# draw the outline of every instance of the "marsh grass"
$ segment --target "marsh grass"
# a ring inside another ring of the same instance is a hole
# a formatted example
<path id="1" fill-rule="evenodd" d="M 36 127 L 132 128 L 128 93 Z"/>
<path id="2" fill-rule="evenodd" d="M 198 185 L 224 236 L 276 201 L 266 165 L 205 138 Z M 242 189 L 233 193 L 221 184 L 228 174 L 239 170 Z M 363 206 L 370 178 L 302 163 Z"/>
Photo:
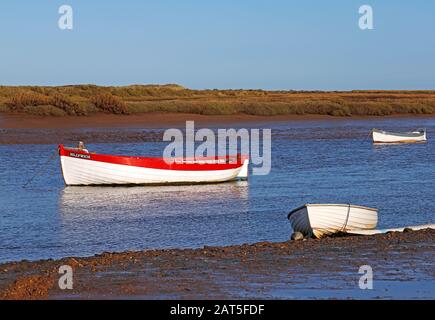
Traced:
<path id="1" fill-rule="evenodd" d="M 89 102 L 85 101 L 81 103 L 76 102 L 66 95 L 56 93 L 51 96 L 37 92 L 35 93 L 20 93 L 13 95 L 7 100 L 5 101 L 5 105 L 9 111 L 13 111 L 26 113 L 34 115 L 40 114 L 41 115 L 54 115 L 58 116 L 65 115 L 71 115 L 82 116 L 87 115 L 92 112 L 92 109 Z M 62 114 L 51 107 L 53 107 L 64 112 Z"/>
<path id="2" fill-rule="evenodd" d="M 60 116 L 65 115 L 83 116 L 100 112 L 116 114 L 138 114 L 155 112 L 164 113 L 190 113 L 208 115 L 226 115 L 243 114 L 268 116 L 294 114 L 298 115 L 309 114 L 340 116 L 365 115 L 378 116 L 397 114 L 435 114 L 435 91 L 364 91 L 334 92 L 312 91 L 275 91 L 253 90 L 193 90 L 172 84 L 167 85 L 135 85 L 119 87 L 103 87 L 92 85 L 81 85 L 54 87 L 38 87 L 34 86 L 20 87 L 10 87 L 0 86 L 0 112 L 10 112 Z"/>
<path id="3" fill-rule="evenodd" d="M 1 104 L 0 102 L 0 113 L 2 113 L 9 112 L 10 110 L 8 106 L 4 104 Z"/>
<path id="4" fill-rule="evenodd" d="M 37 106 L 28 106 L 24 107 L 23 111 L 28 114 L 32 115 L 41 116 L 48 116 L 61 117 L 67 115 L 67 112 L 59 108 L 52 105 L 39 105 Z"/>
<path id="5" fill-rule="evenodd" d="M 111 113 L 114 114 L 129 114 L 126 103 L 120 98 L 114 95 L 105 93 L 106 94 L 99 94 L 91 97 L 90 100 L 95 106 L 96 108 L 105 112 Z"/>

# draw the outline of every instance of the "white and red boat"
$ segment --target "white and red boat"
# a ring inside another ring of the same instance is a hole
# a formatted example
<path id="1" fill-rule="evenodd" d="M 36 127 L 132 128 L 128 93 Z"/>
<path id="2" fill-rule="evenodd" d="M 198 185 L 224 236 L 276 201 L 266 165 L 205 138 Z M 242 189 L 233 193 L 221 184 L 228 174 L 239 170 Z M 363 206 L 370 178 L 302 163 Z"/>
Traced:
<path id="1" fill-rule="evenodd" d="M 59 153 L 63 177 L 66 185 L 117 185 L 140 184 L 183 184 L 206 183 L 215 183 L 247 178 L 249 161 L 248 156 L 240 155 L 219 157 L 173 158 L 169 159 L 128 156 L 121 156 L 100 154 L 89 152 L 82 144 L 77 148 L 69 148 L 59 145 Z"/>

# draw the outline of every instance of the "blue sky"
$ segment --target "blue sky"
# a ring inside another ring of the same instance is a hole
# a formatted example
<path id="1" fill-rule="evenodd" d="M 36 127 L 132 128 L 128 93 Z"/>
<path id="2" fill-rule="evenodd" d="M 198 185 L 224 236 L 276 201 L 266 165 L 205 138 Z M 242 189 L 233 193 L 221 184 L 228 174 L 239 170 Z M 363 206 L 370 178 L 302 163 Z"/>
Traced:
<path id="1" fill-rule="evenodd" d="M 58 85 L 84 83 L 104 85 L 122 85 L 142 83 L 176 83 L 192 88 L 242 88 L 326 90 L 376 89 L 435 89 L 435 2 L 424 0 L 409 1 L 399 0 L 345 0 L 313 1 L 195 0 L 113 1 L 92 0 L 48 1 L 1 0 L 0 8 L 0 85 Z M 70 4 L 74 11 L 74 28 L 71 32 L 58 29 L 58 8 L 63 4 Z M 374 13 L 374 30 L 361 31 L 358 27 L 358 8 L 364 4 L 372 5 Z"/>

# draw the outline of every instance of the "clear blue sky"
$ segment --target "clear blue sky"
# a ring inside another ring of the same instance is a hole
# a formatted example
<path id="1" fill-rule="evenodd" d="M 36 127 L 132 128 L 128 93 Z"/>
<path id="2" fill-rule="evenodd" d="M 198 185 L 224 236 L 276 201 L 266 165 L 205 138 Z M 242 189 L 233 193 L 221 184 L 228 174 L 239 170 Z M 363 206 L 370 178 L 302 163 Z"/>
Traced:
<path id="1" fill-rule="evenodd" d="M 261 1 L 247 0 L 133 0 L 129 1 L 89 0 L 27 0 L 1 0 L 0 5 L 0 85 L 56 85 L 86 83 L 105 85 L 122 85 L 140 83 L 176 83 L 192 88 L 243 88 L 344 90 L 357 89 L 435 89 L 435 1 L 375 0 L 282 1 L 276 0 Z M 70 4 L 74 10 L 74 30 L 64 32 L 58 28 L 58 7 L 63 4 Z M 374 9 L 374 30 L 363 31 L 358 28 L 358 7 L 369 3 Z"/>

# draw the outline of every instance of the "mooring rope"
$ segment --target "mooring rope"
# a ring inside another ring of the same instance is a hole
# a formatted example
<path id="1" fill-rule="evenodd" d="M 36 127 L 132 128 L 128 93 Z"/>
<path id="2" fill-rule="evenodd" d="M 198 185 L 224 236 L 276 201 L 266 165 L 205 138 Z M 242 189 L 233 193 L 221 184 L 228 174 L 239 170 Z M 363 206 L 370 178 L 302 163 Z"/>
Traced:
<path id="1" fill-rule="evenodd" d="M 371 138 L 371 137 L 373 133 L 373 128 L 369 133 L 367 137 L 367 138 Z"/>
<path id="2" fill-rule="evenodd" d="M 48 168 L 48 164 L 57 156 L 58 152 L 58 150 L 55 150 L 48 160 L 44 163 L 43 163 L 37 168 L 36 173 L 21 187 L 24 189 L 38 176 L 42 173 L 47 171 L 41 171 L 44 167 Z"/>
<path id="3" fill-rule="evenodd" d="M 345 223 L 343 226 L 342 230 L 340 231 L 345 232 L 345 228 L 346 229 L 350 214 L 351 204 L 349 204 L 348 207 L 347 215 Z"/>

